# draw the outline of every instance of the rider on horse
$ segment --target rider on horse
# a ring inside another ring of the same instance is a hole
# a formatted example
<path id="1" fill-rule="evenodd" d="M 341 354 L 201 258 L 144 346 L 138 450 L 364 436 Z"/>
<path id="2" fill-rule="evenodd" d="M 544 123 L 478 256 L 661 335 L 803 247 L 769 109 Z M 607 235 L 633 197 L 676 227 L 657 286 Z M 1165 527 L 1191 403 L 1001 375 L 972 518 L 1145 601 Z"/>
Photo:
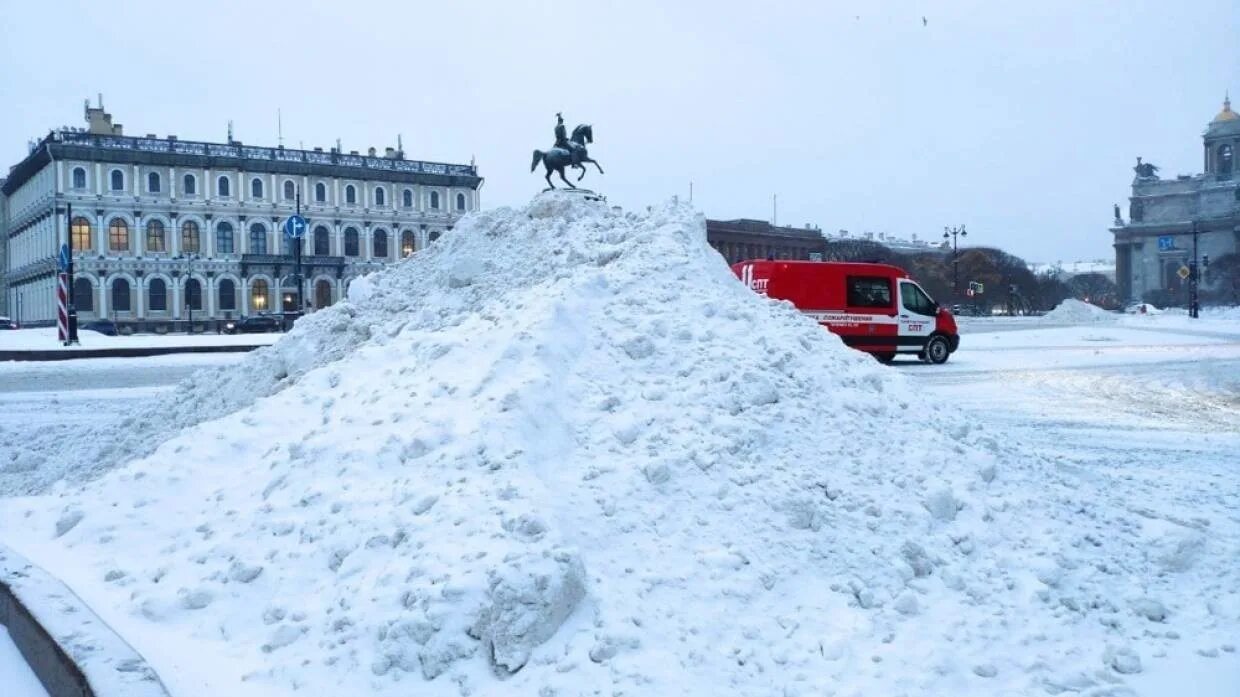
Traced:
<path id="1" fill-rule="evenodd" d="M 555 136 L 555 142 L 553 147 L 564 149 L 570 154 L 573 166 L 580 165 L 580 155 L 579 146 L 568 139 L 561 112 L 556 113 L 557 123 L 554 130 Z"/>

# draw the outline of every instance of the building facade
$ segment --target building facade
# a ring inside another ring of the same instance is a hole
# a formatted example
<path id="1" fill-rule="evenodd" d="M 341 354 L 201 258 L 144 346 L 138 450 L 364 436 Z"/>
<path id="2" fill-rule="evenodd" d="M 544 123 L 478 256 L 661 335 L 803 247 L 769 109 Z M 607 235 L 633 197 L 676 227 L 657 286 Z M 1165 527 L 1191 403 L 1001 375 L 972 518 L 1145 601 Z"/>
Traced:
<path id="1" fill-rule="evenodd" d="M 55 323 L 56 250 L 71 241 L 75 259 L 74 302 L 81 322 L 99 318 L 113 319 L 123 331 L 186 330 L 192 313 L 194 331 L 211 331 L 220 320 L 264 312 L 297 311 L 298 288 L 291 243 L 281 232 L 282 223 L 298 206 L 310 225 L 302 244 L 302 309 L 312 311 L 343 298 L 352 279 L 419 251 L 450 230 L 461 216 L 478 208 L 481 180 L 474 166 L 405 160 L 403 152 L 388 148 L 384 154 L 347 152 L 247 146 L 239 142 L 213 143 L 125 136 L 108 113 L 86 105 L 87 128 L 54 131 L 32 148 L 30 155 L 11 169 L 0 190 L 7 201 L 0 224 L 8 250 L 3 265 L 6 301 L 11 312 L 20 301 L 20 321 L 28 326 Z"/>
<path id="2" fill-rule="evenodd" d="M 826 241 L 819 228 L 808 226 L 802 228 L 774 226 L 767 221 L 750 219 L 724 220 L 711 220 L 707 219 L 707 236 L 709 244 L 723 256 L 729 265 L 748 259 L 812 259 L 811 254 L 826 255 Z"/>
<path id="3" fill-rule="evenodd" d="M 1116 280 L 1122 300 L 1142 300 L 1157 297 L 1164 301 L 1183 302 L 1188 282 L 1181 277 L 1181 267 L 1189 267 L 1193 259 L 1195 230 L 1198 260 L 1208 256 L 1212 259 L 1237 252 L 1240 247 L 1240 185 L 1236 177 L 1236 158 L 1240 148 L 1240 116 L 1232 111 L 1229 100 L 1225 99 L 1222 110 L 1208 125 L 1203 135 L 1203 173 L 1164 180 L 1157 175 L 1157 168 L 1138 159 L 1129 205 L 1129 220 L 1124 222 L 1117 205 L 1114 225 L 1110 230 L 1114 237 Z M 1202 289 L 1209 289 L 1211 281 L 1208 273 L 1202 276 Z"/>

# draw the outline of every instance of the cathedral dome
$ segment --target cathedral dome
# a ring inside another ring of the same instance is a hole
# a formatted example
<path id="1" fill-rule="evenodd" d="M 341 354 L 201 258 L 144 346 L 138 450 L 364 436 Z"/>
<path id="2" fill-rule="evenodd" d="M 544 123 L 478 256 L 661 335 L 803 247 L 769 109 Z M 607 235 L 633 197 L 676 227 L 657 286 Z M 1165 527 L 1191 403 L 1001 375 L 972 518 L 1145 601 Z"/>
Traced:
<path id="1" fill-rule="evenodd" d="M 1211 121 L 1212 124 L 1230 121 L 1240 120 L 1240 116 L 1231 110 L 1229 97 L 1224 100 L 1222 111 Z"/>
<path id="2" fill-rule="evenodd" d="M 1222 109 L 1208 125 L 1205 134 L 1207 141 L 1211 141 L 1219 137 L 1231 137 L 1240 135 L 1240 114 L 1232 111 L 1229 98 L 1225 98 Z"/>

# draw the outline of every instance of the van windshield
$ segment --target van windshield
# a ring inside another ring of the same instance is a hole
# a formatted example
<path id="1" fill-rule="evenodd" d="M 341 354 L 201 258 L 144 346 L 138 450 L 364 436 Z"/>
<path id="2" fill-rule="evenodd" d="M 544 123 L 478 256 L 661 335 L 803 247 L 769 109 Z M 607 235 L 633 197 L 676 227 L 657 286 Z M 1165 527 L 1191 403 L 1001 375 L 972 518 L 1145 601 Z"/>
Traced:
<path id="1" fill-rule="evenodd" d="M 937 313 L 937 306 L 925 293 L 919 286 L 912 282 L 902 281 L 900 285 L 902 302 L 906 310 L 922 315 L 933 316 Z"/>

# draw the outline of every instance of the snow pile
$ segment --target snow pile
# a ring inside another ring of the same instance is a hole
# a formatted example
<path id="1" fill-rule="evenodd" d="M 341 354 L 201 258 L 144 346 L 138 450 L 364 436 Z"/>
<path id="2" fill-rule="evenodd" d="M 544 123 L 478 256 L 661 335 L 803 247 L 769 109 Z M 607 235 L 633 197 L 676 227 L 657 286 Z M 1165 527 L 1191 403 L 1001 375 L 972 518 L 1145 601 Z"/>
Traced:
<path id="1" fill-rule="evenodd" d="M 1148 315 L 1155 315 L 1162 314 L 1163 310 L 1149 303 L 1140 303 L 1129 306 L 1125 311 L 1129 314 Z"/>
<path id="2" fill-rule="evenodd" d="M 562 194 L 548 194 L 526 207 L 472 214 L 429 250 L 353 285 L 349 301 L 310 317 L 274 346 L 249 355 L 237 369 L 203 373 L 177 389 L 181 401 L 216 400 L 204 411 L 173 416 L 184 428 L 149 454 L 72 494 L 0 502 L 0 529 L 8 537 L 39 541 L 27 553 L 71 583 L 158 668 L 174 694 L 576 695 L 605 694 L 991 694 L 1109 686 L 1140 667 L 1142 631 L 1187 614 L 1163 592 L 1197 569 L 1208 539 L 1198 533 L 1138 524 L 1098 526 L 1087 487 L 1027 453 L 1006 453 L 995 435 L 918 398 L 902 376 L 851 350 L 786 304 L 759 297 L 738 283 L 706 241 L 703 218 L 674 203 L 637 216 Z M 1234 590 L 1210 607 L 1224 627 L 1240 620 Z M 1235 589 L 1234 571 L 1210 582 Z"/>
<path id="3" fill-rule="evenodd" d="M 1094 305 L 1078 300 L 1069 298 L 1064 300 L 1055 308 L 1042 317 L 1047 322 L 1075 324 L 1095 322 L 1107 322 L 1116 320 L 1115 315 Z"/>

